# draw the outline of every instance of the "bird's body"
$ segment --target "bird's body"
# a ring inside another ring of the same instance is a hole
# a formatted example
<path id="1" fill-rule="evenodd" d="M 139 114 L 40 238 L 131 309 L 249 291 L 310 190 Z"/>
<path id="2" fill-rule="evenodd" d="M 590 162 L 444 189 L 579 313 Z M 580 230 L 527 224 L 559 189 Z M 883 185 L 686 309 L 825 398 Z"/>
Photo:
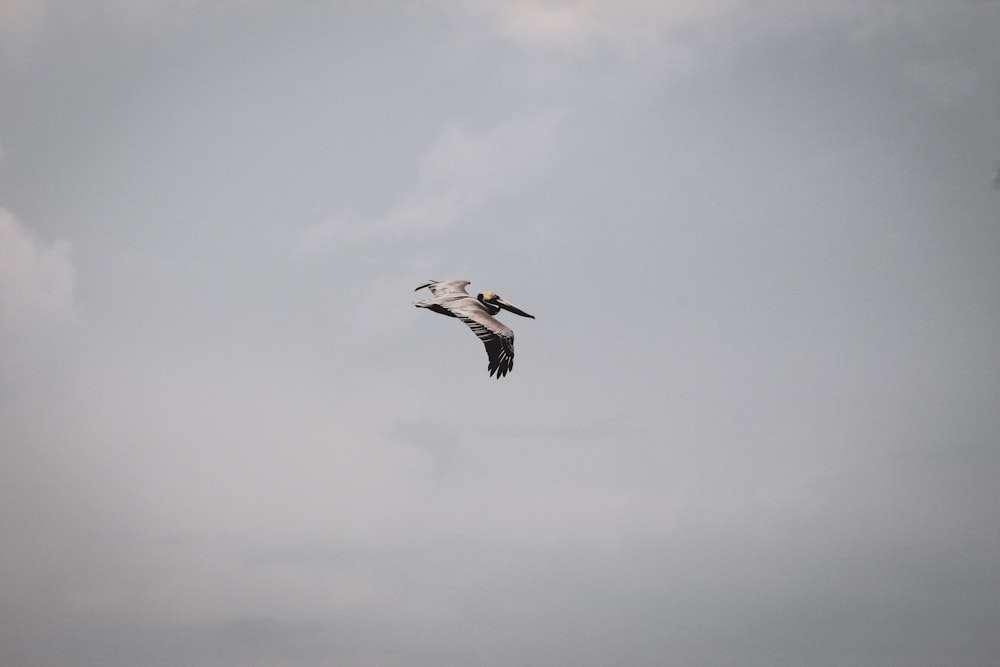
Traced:
<path id="1" fill-rule="evenodd" d="M 450 317 L 456 317 L 468 326 L 484 343 L 489 359 L 489 370 L 491 377 L 495 374 L 498 379 L 504 376 L 512 369 L 514 352 L 514 335 L 512 330 L 493 317 L 503 308 L 521 316 L 535 319 L 530 315 L 491 292 L 480 293 L 475 297 L 468 294 L 465 288 L 471 282 L 464 280 L 454 280 L 444 282 L 432 281 L 415 289 L 429 288 L 433 295 L 432 299 L 413 302 L 416 307 L 425 308 Z"/>

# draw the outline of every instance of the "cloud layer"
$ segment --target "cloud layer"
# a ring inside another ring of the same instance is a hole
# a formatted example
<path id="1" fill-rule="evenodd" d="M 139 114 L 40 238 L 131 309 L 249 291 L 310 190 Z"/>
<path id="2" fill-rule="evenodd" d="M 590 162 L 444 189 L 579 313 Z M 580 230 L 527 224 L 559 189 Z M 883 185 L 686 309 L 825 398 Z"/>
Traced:
<path id="1" fill-rule="evenodd" d="M 0 229 L 0 313 L 5 334 L 0 392 L 0 664 L 54 667 L 160 665 L 615 665 L 992 666 L 998 653 L 995 510 L 999 489 L 999 200 L 994 189 L 1000 16 L 990 3 L 723 2 L 220 3 L 102 2 L 98 11 L 42 2 L 16 51 L 0 53 L 2 166 Z M 500 382 L 488 377 L 483 346 L 460 322 L 412 307 L 413 288 L 429 279 L 471 279 L 473 289 L 497 291 L 538 317 L 504 320 L 517 331 L 517 368 Z"/>

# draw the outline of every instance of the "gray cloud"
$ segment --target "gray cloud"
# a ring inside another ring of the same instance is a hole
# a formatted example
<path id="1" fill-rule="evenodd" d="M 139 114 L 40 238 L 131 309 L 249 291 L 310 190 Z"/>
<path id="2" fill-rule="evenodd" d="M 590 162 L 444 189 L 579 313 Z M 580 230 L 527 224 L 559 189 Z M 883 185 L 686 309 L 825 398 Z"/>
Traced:
<path id="1" fill-rule="evenodd" d="M 662 665 L 992 665 L 998 652 L 995 511 L 998 488 L 998 202 L 989 167 L 997 157 L 997 13 L 993 4 L 875 3 L 488 3 L 201 3 L 103 3 L 92 13 L 49 2 L 0 60 L 0 200 L 18 215 L 0 218 L 4 316 L 49 323 L 5 350 L 0 389 L 0 662 L 6 665 Z M 539 318 L 516 321 L 516 370 L 499 382 L 488 377 L 482 345 L 460 323 L 411 307 L 412 289 L 426 279 L 464 278 L 508 297 Z"/>

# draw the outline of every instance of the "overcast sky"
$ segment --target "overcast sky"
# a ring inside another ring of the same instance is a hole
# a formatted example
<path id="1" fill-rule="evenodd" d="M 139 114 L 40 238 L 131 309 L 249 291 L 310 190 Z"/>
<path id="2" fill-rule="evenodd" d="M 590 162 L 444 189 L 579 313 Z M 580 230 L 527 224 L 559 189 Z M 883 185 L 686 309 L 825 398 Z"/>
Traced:
<path id="1" fill-rule="evenodd" d="M 992 667 L 1000 655 L 1000 197 L 990 186 L 1000 154 L 1000 3 L 994 1 L 496 0 L 229 0 L 3 0 L 0 18 L 0 662 L 6 667 L 538 667 Z M 538 317 L 501 316 L 518 334 L 515 370 L 502 380 L 489 378 L 483 345 L 460 323 L 410 305 L 426 280 L 470 279 Z"/>

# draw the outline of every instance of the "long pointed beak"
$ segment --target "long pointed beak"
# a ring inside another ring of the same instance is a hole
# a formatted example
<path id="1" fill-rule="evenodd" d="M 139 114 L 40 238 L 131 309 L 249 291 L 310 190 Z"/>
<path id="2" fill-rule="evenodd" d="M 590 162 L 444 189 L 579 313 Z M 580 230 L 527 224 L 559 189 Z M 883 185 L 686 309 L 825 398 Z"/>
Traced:
<path id="1" fill-rule="evenodd" d="M 535 317 L 520 309 L 512 304 L 501 298 L 497 298 L 495 303 L 502 308 L 523 317 L 535 319 Z"/>

